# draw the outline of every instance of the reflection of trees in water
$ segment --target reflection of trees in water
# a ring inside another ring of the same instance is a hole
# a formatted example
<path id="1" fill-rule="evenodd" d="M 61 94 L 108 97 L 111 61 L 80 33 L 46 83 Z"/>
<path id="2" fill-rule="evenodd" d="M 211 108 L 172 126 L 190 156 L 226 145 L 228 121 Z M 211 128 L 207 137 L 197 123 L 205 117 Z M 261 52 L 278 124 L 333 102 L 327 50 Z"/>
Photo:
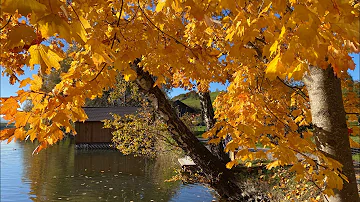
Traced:
<path id="1" fill-rule="evenodd" d="M 121 199 L 134 201 L 143 200 L 167 201 L 171 199 L 180 186 L 180 182 L 165 182 L 163 181 L 172 177 L 175 166 L 174 160 L 167 156 L 160 156 L 156 161 L 140 157 L 124 156 L 120 153 L 116 151 L 105 150 L 81 151 L 75 151 L 74 146 L 68 139 L 33 156 L 31 154 L 37 145 L 31 143 L 23 145 L 24 159 L 23 157 L 24 169 L 23 181 L 30 184 L 31 192 L 29 193 L 34 201 L 55 200 L 59 198 L 65 200 L 68 198 L 73 201 L 92 201 Z"/>
<path id="2" fill-rule="evenodd" d="M 71 181 L 67 180 L 65 176 L 73 175 L 74 161 L 74 147 L 69 138 L 65 141 L 61 141 L 56 145 L 50 147 L 36 155 L 32 155 L 33 150 L 36 148 L 37 144 L 35 143 L 23 143 L 23 161 L 24 169 L 23 180 L 29 183 L 31 191 L 29 193 L 34 201 L 42 201 L 57 198 L 57 193 L 68 193 L 72 190 L 72 186 Z"/>

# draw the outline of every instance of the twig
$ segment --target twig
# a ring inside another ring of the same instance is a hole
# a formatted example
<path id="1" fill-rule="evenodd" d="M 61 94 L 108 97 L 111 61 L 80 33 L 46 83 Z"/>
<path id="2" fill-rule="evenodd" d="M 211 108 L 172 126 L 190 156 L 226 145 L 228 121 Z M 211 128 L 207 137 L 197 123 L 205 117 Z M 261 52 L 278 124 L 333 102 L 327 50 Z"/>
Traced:
<path id="1" fill-rule="evenodd" d="M 93 80 L 97 80 L 96 79 L 104 69 L 106 66 L 106 62 L 104 65 L 94 78 L 90 80 L 90 82 L 95 81 Z"/>
<path id="2" fill-rule="evenodd" d="M 123 8 L 124 0 L 121 1 L 121 6 L 119 15 L 117 23 L 117 28 L 119 26 L 120 20 L 122 13 Z"/>
<path id="3" fill-rule="evenodd" d="M 297 87 L 291 86 L 286 83 L 281 79 L 278 77 L 276 78 L 280 81 L 286 86 L 297 92 L 299 94 L 305 99 L 306 102 L 308 100 L 306 99 L 310 99 L 309 98 L 301 89 Z M 301 93 L 298 92 L 300 91 Z"/>
<path id="4" fill-rule="evenodd" d="M 360 113 L 352 112 L 346 112 L 346 114 L 360 115 Z"/>
<path id="5" fill-rule="evenodd" d="M 89 34 L 86 32 L 86 28 L 85 27 L 81 21 L 78 14 L 77 13 L 71 4 L 69 4 L 77 17 L 80 22 L 80 23 L 84 29 L 87 34 Z"/>
<path id="6" fill-rule="evenodd" d="M 8 20 L 6 24 L 2 27 L 0 29 L 1 30 L 5 28 L 10 22 L 12 18 L 13 15 L 11 15 Z"/>

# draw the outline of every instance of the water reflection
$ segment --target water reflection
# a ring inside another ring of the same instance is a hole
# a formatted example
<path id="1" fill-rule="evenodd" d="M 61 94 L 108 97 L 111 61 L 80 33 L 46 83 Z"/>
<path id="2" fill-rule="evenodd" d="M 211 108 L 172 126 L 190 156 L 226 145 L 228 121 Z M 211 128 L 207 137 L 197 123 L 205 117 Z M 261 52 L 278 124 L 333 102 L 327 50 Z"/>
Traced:
<path id="1" fill-rule="evenodd" d="M 215 193 L 200 185 L 183 185 L 179 182 L 164 182 L 164 180 L 171 178 L 177 165 L 174 160 L 167 156 L 163 156 L 155 161 L 140 157 L 124 156 L 117 151 L 103 150 L 80 151 L 75 149 L 73 144 L 69 139 L 60 143 L 41 152 L 37 155 L 30 155 L 37 145 L 29 143 L 12 143 L 8 145 L 1 143 L 1 201 L 51 201 L 58 200 L 81 201 L 187 201 L 210 201 L 214 199 Z"/>

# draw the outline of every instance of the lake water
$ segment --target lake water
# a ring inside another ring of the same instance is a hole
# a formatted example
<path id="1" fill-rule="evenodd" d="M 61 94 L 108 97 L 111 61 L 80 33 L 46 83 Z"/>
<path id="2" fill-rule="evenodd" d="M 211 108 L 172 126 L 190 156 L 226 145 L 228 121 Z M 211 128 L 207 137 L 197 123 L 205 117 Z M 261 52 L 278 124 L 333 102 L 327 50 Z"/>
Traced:
<path id="1" fill-rule="evenodd" d="M 36 146 L 36 144 L 19 142 L 7 144 L 1 141 L 1 202 L 42 201 L 124 201 L 188 201 L 217 201 L 216 194 L 213 190 L 199 184 L 191 185 L 190 184 L 184 185 L 179 181 L 173 182 L 163 182 L 175 174 L 174 170 L 179 168 L 176 162 L 165 155 L 156 160 L 157 161 L 139 157 L 125 156 L 118 151 L 110 150 L 75 150 L 75 146 L 70 139 L 69 139 L 40 152 L 38 155 L 31 155 Z"/>

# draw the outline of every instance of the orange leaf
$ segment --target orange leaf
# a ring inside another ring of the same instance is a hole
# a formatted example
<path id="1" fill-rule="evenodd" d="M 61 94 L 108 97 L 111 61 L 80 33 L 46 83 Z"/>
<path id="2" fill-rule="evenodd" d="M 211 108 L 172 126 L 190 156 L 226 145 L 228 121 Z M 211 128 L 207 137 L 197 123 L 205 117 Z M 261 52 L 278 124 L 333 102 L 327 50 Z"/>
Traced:
<path id="1" fill-rule="evenodd" d="M 36 147 L 32 153 L 33 156 L 36 152 L 37 155 L 41 150 L 46 148 L 47 146 L 47 142 L 45 141 L 43 142 L 42 142 Z"/>
<path id="2" fill-rule="evenodd" d="M 0 131 L 0 140 L 5 140 L 14 135 L 14 133 L 16 129 L 17 128 L 11 128 L 9 129 L 5 129 Z"/>

